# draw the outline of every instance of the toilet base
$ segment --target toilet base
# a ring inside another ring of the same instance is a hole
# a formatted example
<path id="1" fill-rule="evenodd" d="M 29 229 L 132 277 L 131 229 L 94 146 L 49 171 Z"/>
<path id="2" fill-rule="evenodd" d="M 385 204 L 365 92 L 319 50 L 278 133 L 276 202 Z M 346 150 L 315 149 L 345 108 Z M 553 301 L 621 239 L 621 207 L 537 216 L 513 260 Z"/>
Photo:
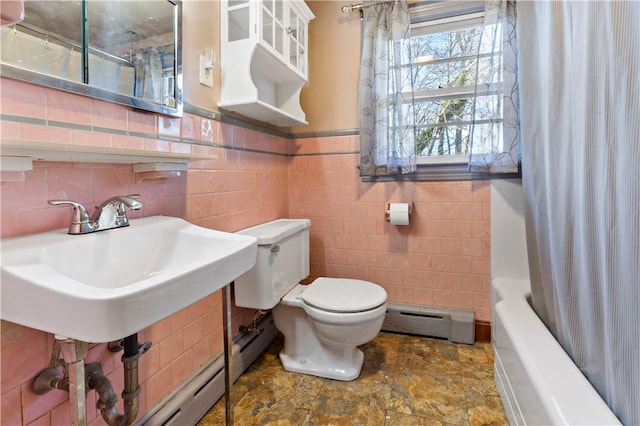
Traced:
<path id="1" fill-rule="evenodd" d="M 339 343 L 320 338 L 314 330 L 304 310 L 298 307 L 286 305 L 281 303 L 272 310 L 275 327 L 284 335 L 284 346 L 279 355 L 283 368 L 288 371 L 312 375 L 320 377 L 343 381 L 349 381 L 357 378 L 360 374 L 364 360 L 364 355 L 356 345 Z"/>
<path id="2" fill-rule="evenodd" d="M 360 376 L 364 360 L 364 355 L 362 351 L 356 348 L 348 354 L 344 354 L 344 349 L 342 356 L 339 358 L 332 356 L 331 351 L 326 353 L 326 348 L 320 348 L 308 355 L 291 356 L 282 351 L 280 352 L 279 357 L 285 370 L 293 372 L 314 375 L 320 377 L 343 381 L 350 381 L 355 379 Z"/>

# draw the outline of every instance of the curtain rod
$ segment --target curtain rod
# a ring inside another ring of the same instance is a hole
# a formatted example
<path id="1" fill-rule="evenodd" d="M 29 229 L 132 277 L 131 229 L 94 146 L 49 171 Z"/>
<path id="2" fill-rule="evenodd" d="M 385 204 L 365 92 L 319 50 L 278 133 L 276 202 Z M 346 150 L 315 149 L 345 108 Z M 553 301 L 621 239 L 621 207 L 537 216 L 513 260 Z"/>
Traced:
<path id="1" fill-rule="evenodd" d="M 342 10 L 343 13 L 348 13 L 354 11 L 352 10 L 360 9 L 360 10 L 364 8 L 365 6 L 361 3 L 359 4 L 354 4 L 342 6 L 341 10 Z"/>
<path id="2" fill-rule="evenodd" d="M 343 13 L 348 13 L 353 11 L 354 10 L 359 10 L 361 13 L 363 9 L 364 9 L 377 4 L 384 3 L 391 3 L 395 0 L 379 0 L 365 5 L 362 3 L 348 5 L 344 5 L 341 9 Z"/>

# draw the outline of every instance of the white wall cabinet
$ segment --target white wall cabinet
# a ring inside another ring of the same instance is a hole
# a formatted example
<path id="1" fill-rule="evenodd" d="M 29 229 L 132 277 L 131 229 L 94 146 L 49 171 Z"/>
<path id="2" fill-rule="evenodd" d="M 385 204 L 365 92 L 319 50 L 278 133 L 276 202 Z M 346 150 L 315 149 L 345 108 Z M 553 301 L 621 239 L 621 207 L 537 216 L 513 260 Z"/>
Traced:
<path id="1" fill-rule="evenodd" d="M 223 0 L 221 4 L 221 100 L 218 106 L 222 109 L 235 112 L 248 117 L 282 127 L 303 125 L 308 124 L 305 119 L 305 114 L 300 105 L 300 92 L 308 77 L 308 22 L 316 17 L 303 0 Z"/>

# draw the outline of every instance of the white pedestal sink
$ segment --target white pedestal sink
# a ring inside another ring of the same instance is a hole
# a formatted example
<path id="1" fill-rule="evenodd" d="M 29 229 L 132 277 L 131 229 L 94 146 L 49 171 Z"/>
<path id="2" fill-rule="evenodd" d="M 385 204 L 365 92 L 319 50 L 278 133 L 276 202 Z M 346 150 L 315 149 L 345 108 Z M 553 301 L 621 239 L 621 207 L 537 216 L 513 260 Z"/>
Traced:
<path id="1" fill-rule="evenodd" d="M 257 241 L 254 237 L 212 230 L 196 226 L 178 218 L 154 216 L 131 220 L 128 227 L 81 235 L 67 235 L 67 229 L 2 240 L 0 288 L 1 296 L 0 317 L 4 320 L 81 341 L 98 343 L 118 340 L 137 332 L 175 313 L 220 289 L 251 268 L 256 262 Z"/>

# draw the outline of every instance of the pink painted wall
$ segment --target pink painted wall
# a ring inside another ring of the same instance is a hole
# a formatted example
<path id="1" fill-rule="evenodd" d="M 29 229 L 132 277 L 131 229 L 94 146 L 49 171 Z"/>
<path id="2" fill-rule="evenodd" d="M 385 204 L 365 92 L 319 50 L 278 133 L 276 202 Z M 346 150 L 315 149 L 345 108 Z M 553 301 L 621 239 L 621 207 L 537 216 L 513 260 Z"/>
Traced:
<path id="1" fill-rule="evenodd" d="M 46 199 L 69 198 L 91 205 L 117 194 L 140 193 L 145 208 L 130 214 L 132 218 L 159 214 L 182 217 L 196 224 L 229 232 L 280 217 L 311 217 L 311 274 L 369 279 L 385 286 L 391 301 L 475 309 L 477 319 L 489 321 L 489 182 L 413 183 L 361 183 L 357 174 L 357 137 L 349 136 L 289 140 L 187 114 L 183 119 L 167 118 L 2 78 L 2 139 L 43 140 L 61 143 L 133 147 L 146 150 L 188 152 L 216 155 L 217 159 L 192 162 L 186 175 L 160 183 L 137 184 L 130 165 L 39 162 L 18 182 L 14 173 L 6 176 L 0 187 L 2 238 L 67 227 L 70 209 L 48 206 Z M 151 408 L 222 347 L 221 298 L 217 293 L 141 332 L 140 340 L 153 340 L 153 348 L 140 359 L 141 380 L 140 415 Z M 48 365 L 54 336 L 4 321 L 1 325 L 1 423 L 11 425 L 58 425 L 68 423 L 69 410 L 66 392 L 53 391 L 43 396 L 35 395 L 30 388 L 34 376 Z M 91 348 L 88 361 L 100 361 L 119 394 L 122 384 L 121 354 L 110 354 L 102 343 Z M 393 227 L 384 221 L 384 203 L 391 201 L 411 202 L 414 210 L 410 227 Z M 254 312 L 237 309 L 234 313 L 234 328 L 249 323 Z M 92 408 L 89 414 L 90 424 L 104 424 Z M 113 131 L 146 133 L 154 137 L 131 136 Z M 95 407 L 95 394 L 89 392 L 87 407 Z M 158 139 L 156 135 L 183 139 L 177 142 Z"/>

